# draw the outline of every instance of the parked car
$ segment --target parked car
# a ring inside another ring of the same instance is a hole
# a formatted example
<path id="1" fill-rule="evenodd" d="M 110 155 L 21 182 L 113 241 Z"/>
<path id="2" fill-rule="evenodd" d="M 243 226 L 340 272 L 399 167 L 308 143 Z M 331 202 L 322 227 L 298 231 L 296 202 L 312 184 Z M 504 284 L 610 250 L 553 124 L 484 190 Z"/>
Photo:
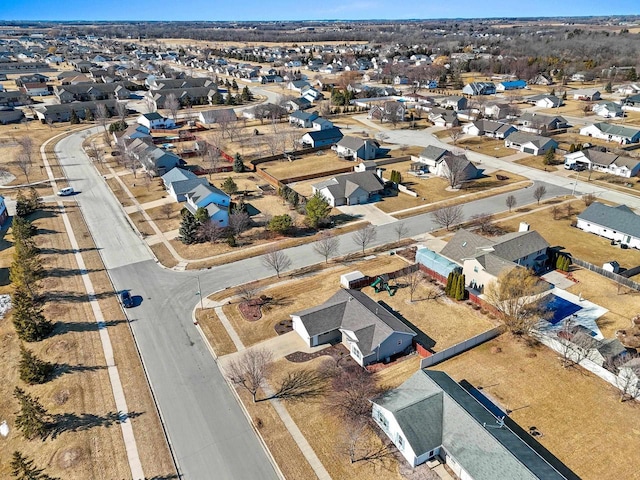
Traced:
<path id="1" fill-rule="evenodd" d="M 122 304 L 125 308 L 130 308 L 134 306 L 134 303 L 131 295 L 129 291 L 122 291 L 120 294 L 120 300 Z"/>
<path id="2" fill-rule="evenodd" d="M 58 191 L 57 194 L 59 196 L 69 196 L 74 194 L 75 192 L 73 188 L 71 187 L 67 187 Z"/>

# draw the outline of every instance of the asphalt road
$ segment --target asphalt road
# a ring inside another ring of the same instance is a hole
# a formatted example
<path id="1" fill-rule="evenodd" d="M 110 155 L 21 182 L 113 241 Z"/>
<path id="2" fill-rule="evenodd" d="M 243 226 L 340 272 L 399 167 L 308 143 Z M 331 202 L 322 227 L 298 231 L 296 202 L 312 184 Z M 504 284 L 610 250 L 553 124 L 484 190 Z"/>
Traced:
<path id="1" fill-rule="evenodd" d="M 130 225 L 118 202 L 81 148 L 83 134 L 73 134 L 59 143 L 56 150 L 71 184 L 79 193 L 75 195 L 117 290 L 129 288 L 134 296 L 140 296 L 141 304 L 127 312 L 181 472 L 188 479 L 271 479 L 277 476 L 262 447 L 225 382 L 218 367 L 192 323 L 191 312 L 198 300 L 196 275 L 200 280 L 203 295 L 274 274 L 258 257 L 198 272 L 176 272 L 158 267 L 147 248 Z M 506 210 L 505 200 L 508 195 L 515 195 L 518 207 L 533 202 L 533 187 L 468 203 L 463 206 L 465 219 L 479 213 L 497 213 Z M 310 244 L 286 250 L 294 269 L 323 261 Z M 402 220 L 410 236 L 416 236 L 438 228 L 429 213 Z M 378 226 L 376 239 L 370 246 L 387 243 L 397 239 L 396 223 Z M 341 235 L 338 256 L 360 250 L 350 234 Z M 570 189 L 546 183 L 547 198 L 570 193 Z"/>

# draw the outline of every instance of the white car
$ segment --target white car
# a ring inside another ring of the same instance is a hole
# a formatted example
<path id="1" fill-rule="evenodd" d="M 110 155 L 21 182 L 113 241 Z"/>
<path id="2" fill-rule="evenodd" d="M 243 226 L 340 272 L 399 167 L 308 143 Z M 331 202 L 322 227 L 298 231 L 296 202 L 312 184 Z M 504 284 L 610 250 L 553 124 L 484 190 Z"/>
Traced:
<path id="1" fill-rule="evenodd" d="M 67 187 L 58 191 L 57 194 L 59 196 L 69 196 L 74 194 L 75 192 L 73 188 L 71 187 Z"/>

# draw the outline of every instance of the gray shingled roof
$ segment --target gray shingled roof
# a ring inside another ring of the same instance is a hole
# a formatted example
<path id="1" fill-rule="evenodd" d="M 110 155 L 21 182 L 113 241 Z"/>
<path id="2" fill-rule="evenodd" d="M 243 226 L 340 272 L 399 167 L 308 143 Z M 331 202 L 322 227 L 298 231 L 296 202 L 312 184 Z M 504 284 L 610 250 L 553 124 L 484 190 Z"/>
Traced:
<path id="1" fill-rule="evenodd" d="M 553 139 L 530 133 L 521 131 L 517 131 L 510 134 L 508 138 L 509 141 L 515 143 L 522 145 L 530 142 L 537 147 L 541 148 L 545 145 L 550 142 L 557 143 Z"/>
<path id="2" fill-rule="evenodd" d="M 594 126 L 604 133 L 617 136 L 631 138 L 637 135 L 640 131 L 639 129 L 617 124 L 612 124 L 604 122 L 594 123 Z"/>
<path id="3" fill-rule="evenodd" d="M 495 277 L 497 277 L 503 270 L 508 269 L 510 270 L 517 267 L 517 265 L 511 261 L 503 259 L 496 255 L 492 253 L 477 255 L 476 259 L 484 268 L 487 272 Z"/>
<path id="4" fill-rule="evenodd" d="M 323 130 L 307 132 L 305 135 L 308 135 L 315 141 L 330 139 L 336 139 L 336 142 L 343 137 L 343 135 L 340 129 L 336 127 L 331 128 Z"/>
<path id="5" fill-rule="evenodd" d="M 354 332 L 358 341 L 358 347 L 364 357 L 371 354 L 374 349 L 394 332 L 401 332 L 414 335 L 417 334 L 385 308 L 360 291 L 351 289 L 341 289 L 324 304 L 292 314 L 300 318 L 310 336 L 326 333 L 340 328 Z"/>
<path id="6" fill-rule="evenodd" d="M 479 254 L 489 251 L 495 242 L 491 240 L 464 229 L 459 229 L 447 243 L 440 253 L 444 256 L 459 264 L 463 264 L 463 259 L 476 257 Z"/>
<path id="7" fill-rule="evenodd" d="M 175 167 L 167 172 L 161 177 L 165 185 L 175 182 L 180 181 L 197 178 L 197 175 L 189 170 L 179 168 Z"/>
<path id="8" fill-rule="evenodd" d="M 337 144 L 337 145 L 356 151 L 364 145 L 365 140 L 361 138 L 357 137 L 349 136 L 343 136 L 343 137 Z"/>
<path id="9" fill-rule="evenodd" d="M 508 427 L 496 428 L 496 417 L 449 376 L 445 372 L 420 370 L 399 387 L 374 400 L 375 403 L 392 412 L 417 456 L 441 445 L 449 452 L 471 477 L 477 480 L 494 480 L 498 477 L 511 480 L 566 479 Z"/>
<path id="10" fill-rule="evenodd" d="M 607 206 L 598 202 L 594 202 L 577 217 L 580 220 L 598 225 L 638 238 L 640 238 L 640 217 L 624 205 L 613 207 Z"/>
<path id="11" fill-rule="evenodd" d="M 339 175 L 329 180 L 314 184 L 313 187 L 319 190 L 324 188 L 328 188 L 334 197 L 341 198 L 347 198 L 359 187 L 371 194 L 379 191 L 383 189 L 383 184 L 379 177 L 369 170 L 364 172 L 356 172 Z"/>
<path id="12" fill-rule="evenodd" d="M 437 161 L 446 154 L 448 153 L 448 150 L 438 147 L 431 145 L 429 145 L 420 152 L 419 157 L 424 158 L 431 160 Z"/>
<path id="13" fill-rule="evenodd" d="M 493 247 L 495 254 L 506 260 L 514 261 L 549 247 L 549 245 L 537 231 L 527 231 L 525 232 L 516 232 L 503 235 L 497 239 Z"/>

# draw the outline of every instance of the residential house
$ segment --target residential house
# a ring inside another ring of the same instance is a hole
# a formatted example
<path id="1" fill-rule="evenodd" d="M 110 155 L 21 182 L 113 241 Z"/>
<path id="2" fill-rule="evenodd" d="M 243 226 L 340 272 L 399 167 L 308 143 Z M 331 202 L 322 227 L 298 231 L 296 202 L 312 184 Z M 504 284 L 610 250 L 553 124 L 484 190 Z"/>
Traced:
<path id="1" fill-rule="evenodd" d="M 491 138 L 504 139 L 512 133 L 516 132 L 518 130 L 513 126 L 506 123 L 482 119 L 465 125 L 462 130 L 466 134 L 478 136 L 486 136 Z"/>
<path id="2" fill-rule="evenodd" d="M 538 85 L 544 85 L 546 86 L 551 85 L 554 83 L 551 77 L 548 75 L 542 73 L 538 73 L 534 78 L 529 81 L 529 84 Z"/>
<path id="3" fill-rule="evenodd" d="M 505 140 L 505 146 L 526 153 L 534 155 L 544 155 L 547 151 L 551 149 L 555 150 L 558 146 L 558 143 L 554 140 L 550 138 L 537 135 L 530 133 L 517 131 L 510 134 Z"/>
<path id="4" fill-rule="evenodd" d="M 359 138 L 360 137 L 345 136 L 336 143 L 335 150 L 339 157 L 352 160 L 370 160 L 375 159 L 379 152 L 380 148 L 379 144 L 375 140 Z"/>
<path id="5" fill-rule="evenodd" d="M 429 145 L 421 151 L 417 157 L 412 157 L 413 162 L 416 164 L 417 168 L 413 168 L 411 169 L 434 171 L 439 162 L 443 161 L 445 156 L 450 153 L 447 149 Z"/>
<path id="6" fill-rule="evenodd" d="M 451 108 L 456 111 L 463 110 L 467 108 L 467 100 L 465 97 L 454 95 L 449 96 L 437 97 L 432 100 L 439 106 L 446 109 Z"/>
<path id="7" fill-rule="evenodd" d="M 0 228 L 4 228 L 4 227 L 9 216 L 4 196 L 0 196 Z"/>
<path id="8" fill-rule="evenodd" d="M 622 145 L 624 144 L 637 143 L 640 139 L 640 129 L 634 128 L 629 126 L 612 124 L 604 122 L 601 122 L 588 125 L 580 129 L 580 135 L 611 141 Z"/>
<path id="9" fill-rule="evenodd" d="M 124 131 L 118 132 L 113 132 L 114 140 L 119 144 L 125 144 L 129 141 L 139 138 L 150 138 L 151 134 L 149 129 L 143 125 L 137 124 L 132 124 L 127 127 Z"/>
<path id="10" fill-rule="evenodd" d="M 525 112 L 520 116 L 518 121 L 520 130 L 527 132 L 538 134 L 543 134 L 555 130 L 566 128 L 568 127 L 567 121 L 561 116 L 545 115 L 534 112 Z"/>
<path id="11" fill-rule="evenodd" d="M 337 341 L 341 341 L 349 350 L 350 354 L 359 365 L 363 366 L 387 360 L 396 355 L 409 351 L 416 333 L 382 305 L 376 302 L 360 291 L 349 289 L 341 289 L 323 304 L 291 314 L 293 330 L 311 347 Z"/>
<path id="12" fill-rule="evenodd" d="M 333 128 L 322 130 L 316 130 L 308 132 L 302 136 L 301 141 L 304 146 L 314 148 L 336 144 L 343 138 L 343 134 L 339 128 L 333 126 Z"/>
<path id="13" fill-rule="evenodd" d="M 592 351 L 589 356 L 589 359 L 598 365 L 614 372 L 615 374 L 615 364 L 624 360 L 628 354 L 627 350 L 617 338 L 612 338 L 608 339 L 600 340 L 596 342 Z"/>
<path id="14" fill-rule="evenodd" d="M 217 86 L 214 85 L 205 87 L 196 87 L 169 89 L 165 89 L 150 91 L 145 94 L 145 98 L 151 103 L 156 110 L 165 108 L 166 99 L 170 96 L 174 96 L 178 101 L 180 106 L 193 105 L 207 105 L 212 104 L 218 92 Z"/>
<path id="15" fill-rule="evenodd" d="M 370 171 L 356 172 L 339 175 L 329 180 L 317 183 L 312 185 L 312 189 L 313 193 L 320 192 L 329 202 L 331 206 L 354 205 L 363 204 L 369 202 L 372 197 L 380 193 L 384 188 L 384 183 L 376 174 Z"/>
<path id="16" fill-rule="evenodd" d="M 599 202 L 594 202 L 577 216 L 577 228 L 589 233 L 593 233 L 619 243 L 624 244 L 630 247 L 640 249 L 640 217 L 635 212 L 625 205 L 611 206 L 605 205 Z"/>
<path id="17" fill-rule="evenodd" d="M 296 110 L 289 115 L 289 124 L 302 128 L 311 128 L 315 120 L 319 118 L 318 112 L 307 112 L 300 110 Z"/>
<path id="18" fill-rule="evenodd" d="M 459 122 L 457 113 L 453 110 L 444 109 L 440 108 L 433 108 L 428 115 L 428 119 L 436 126 L 450 128 L 458 126 L 460 122 Z"/>
<path id="19" fill-rule="evenodd" d="M 574 100 L 589 101 L 597 101 L 601 99 L 601 95 L 599 90 L 594 88 L 587 89 L 581 89 L 575 90 L 571 92 L 573 96 Z"/>
<path id="20" fill-rule="evenodd" d="M 369 110 L 367 118 L 371 120 L 377 120 L 381 122 L 390 122 L 395 123 L 405 121 L 406 112 L 407 108 L 403 102 L 395 101 L 388 101 L 374 104 Z"/>
<path id="21" fill-rule="evenodd" d="M 312 127 L 311 127 L 314 131 L 327 130 L 334 128 L 334 124 L 330 121 L 326 119 L 320 117 L 315 119 L 312 123 Z"/>
<path id="22" fill-rule="evenodd" d="M 442 459 L 458 478 L 469 480 L 493 480 L 497 478 L 529 480 L 561 480 L 566 478 L 533 448 L 535 440 L 528 438 L 524 440 L 505 424 L 504 415 L 495 416 L 496 406 L 490 409 L 485 406 L 489 401 L 479 392 L 473 395 L 444 372 L 424 369 L 417 372 L 398 387 L 372 400 L 372 416 L 375 422 L 395 445 L 412 468 L 436 457 Z"/>
<path id="23" fill-rule="evenodd" d="M 137 123 L 146 127 L 150 130 L 163 129 L 172 129 L 176 127 L 174 120 L 163 116 L 157 112 L 153 112 L 149 113 L 143 114 L 136 119 Z"/>
<path id="24" fill-rule="evenodd" d="M 0 107 L 4 106 L 13 107 L 32 104 L 31 98 L 26 94 L 22 92 L 18 91 L 0 91 Z"/>
<path id="25" fill-rule="evenodd" d="M 547 260 L 547 250 L 549 245 L 537 231 L 526 231 L 510 233 L 493 239 L 489 239 L 464 229 L 459 229 L 439 253 L 461 266 L 467 286 L 482 291 L 485 286 L 496 280 L 502 271 L 519 267 L 523 267 L 538 271 L 542 271 Z"/>
<path id="26" fill-rule="evenodd" d="M 623 117 L 624 113 L 620 104 L 613 102 L 606 101 L 597 103 L 592 107 L 592 111 L 597 115 L 604 118 L 610 118 Z"/>
<path id="27" fill-rule="evenodd" d="M 104 100 L 100 101 L 74 102 L 63 104 L 46 104 L 35 107 L 34 111 L 37 117 L 42 123 L 55 122 L 67 122 L 71 120 L 72 110 L 79 119 L 84 119 L 88 110 L 95 117 L 99 105 L 104 105 L 108 111 L 115 111 L 116 100 Z"/>
<path id="28" fill-rule="evenodd" d="M 0 107 L 0 125 L 5 125 L 13 123 L 20 123 L 25 117 L 23 111 L 19 109 L 15 109 L 11 107 Z"/>
<path id="29" fill-rule="evenodd" d="M 222 109 L 216 109 L 200 111 L 198 115 L 198 122 L 203 125 L 210 125 L 220 123 L 232 123 L 237 121 L 237 117 L 235 111 L 231 108 L 224 108 Z"/>
<path id="30" fill-rule="evenodd" d="M 20 86 L 20 91 L 30 96 L 46 96 L 51 94 L 51 93 L 47 84 L 43 82 L 39 83 L 23 83 L 21 87 Z"/>
<path id="31" fill-rule="evenodd" d="M 126 145 L 126 149 L 141 165 L 151 176 L 161 176 L 175 167 L 182 165 L 184 161 L 174 153 L 155 146 L 149 138 L 137 138 Z"/>
<path id="32" fill-rule="evenodd" d="M 286 88 L 293 91 L 300 93 L 302 92 L 303 88 L 311 86 L 309 82 L 306 80 L 294 80 L 287 83 Z"/>
<path id="33" fill-rule="evenodd" d="M 222 227 L 227 227 L 229 220 L 230 197 L 225 192 L 211 185 L 207 182 L 198 184 L 185 194 L 186 202 L 185 206 L 194 216 L 199 208 L 205 208 L 211 221 Z"/>
<path id="34" fill-rule="evenodd" d="M 496 87 L 496 92 L 502 92 L 511 90 L 515 90 L 527 88 L 527 82 L 524 80 L 514 80 L 512 81 L 504 81 L 499 83 Z"/>
<path id="35" fill-rule="evenodd" d="M 510 105 L 505 103 L 493 102 L 488 102 L 484 107 L 484 113 L 483 111 L 485 117 L 498 120 L 499 119 L 507 118 L 508 116 L 513 114 L 514 108 Z"/>
<path id="36" fill-rule="evenodd" d="M 619 155 L 611 152 L 601 151 L 596 148 L 591 148 L 565 154 L 565 166 L 571 168 L 572 165 L 576 164 L 586 169 L 607 173 L 627 178 L 636 177 L 640 172 L 640 158 Z"/>
<path id="37" fill-rule="evenodd" d="M 638 93 L 633 95 L 629 96 L 623 100 L 623 109 L 625 110 L 629 110 L 636 111 L 640 110 L 640 93 Z"/>
<path id="38" fill-rule="evenodd" d="M 476 96 L 479 95 L 492 95 L 496 93 L 496 85 L 492 82 L 473 82 L 464 86 L 462 90 L 463 94 Z"/>
<path id="39" fill-rule="evenodd" d="M 539 94 L 526 97 L 524 102 L 543 108 L 557 108 L 564 104 L 562 98 L 549 94 Z"/>
<path id="40" fill-rule="evenodd" d="M 305 110 L 311 108 L 312 104 L 310 101 L 305 98 L 299 97 L 301 98 L 296 98 L 288 100 L 285 104 L 285 108 L 290 112 L 301 110 Z"/>

